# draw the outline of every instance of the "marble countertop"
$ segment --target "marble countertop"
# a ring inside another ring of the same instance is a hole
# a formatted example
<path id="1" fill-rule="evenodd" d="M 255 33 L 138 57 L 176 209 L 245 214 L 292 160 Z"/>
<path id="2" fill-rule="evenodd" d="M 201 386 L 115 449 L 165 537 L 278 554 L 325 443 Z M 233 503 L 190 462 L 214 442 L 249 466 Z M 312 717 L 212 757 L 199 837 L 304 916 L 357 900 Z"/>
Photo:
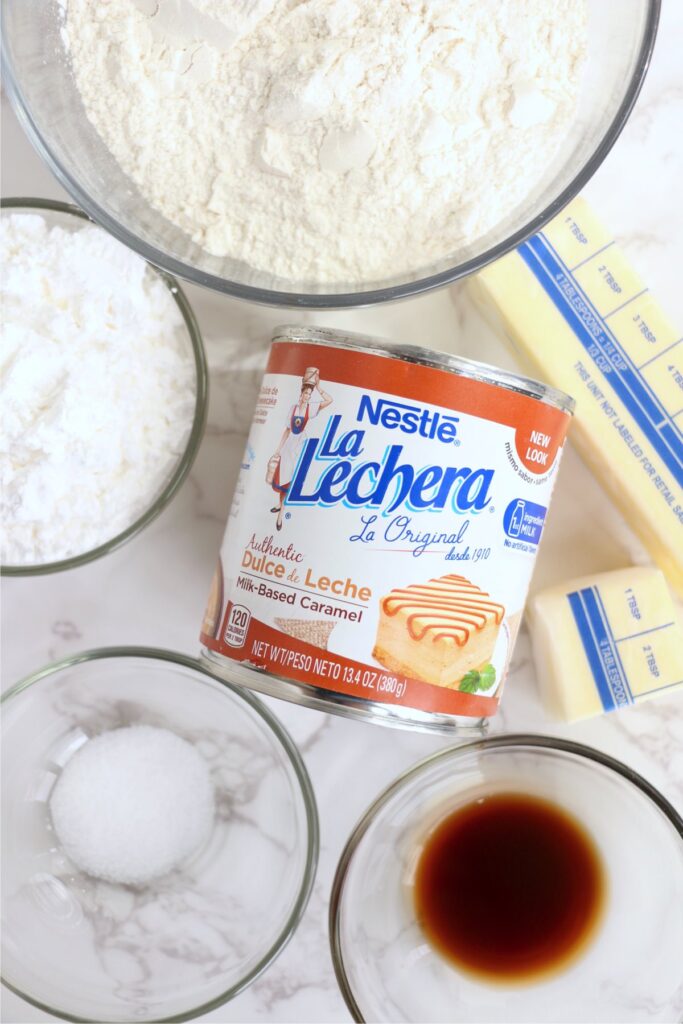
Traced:
<path id="1" fill-rule="evenodd" d="M 204 334 L 211 374 L 211 397 L 207 433 L 190 477 L 168 509 L 143 534 L 113 554 L 89 566 L 55 576 L 3 582 L 3 687 L 55 658 L 102 645 L 141 644 L 198 652 L 197 634 L 273 325 L 288 320 L 361 330 L 404 342 L 415 342 L 508 366 L 511 359 L 469 302 L 461 284 L 400 304 L 355 311 L 292 314 L 245 304 L 192 287 L 186 288 Z M 345 840 L 362 811 L 388 782 L 414 761 L 448 743 L 448 739 L 390 730 L 327 716 L 281 702 L 269 701 L 300 747 L 313 780 L 321 818 L 321 856 L 314 892 L 301 926 L 284 952 L 263 976 L 235 1000 L 201 1019 L 209 1021 L 346 1021 L 350 1018 L 336 986 L 327 941 L 327 906 L 333 872 Z M 674 322 L 683 322 L 680 274 L 683 205 L 678 200 L 683 172 L 680 126 L 683 120 L 683 87 L 679 56 L 683 48 L 683 4 L 666 0 L 651 71 L 627 128 L 585 192 L 623 244 L 639 271 L 659 296 Z M 490 730 L 547 732 L 593 745 L 634 766 L 683 811 L 683 699 L 664 699 L 566 728 L 549 719 L 539 703 L 527 632 L 522 629 L 502 709 Z M 565 456 L 534 581 L 535 588 L 582 573 L 625 566 L 644 557 L 640 547 L 571 447 Z M 63 192 L 29 146 L 3 96 L 3 194 L 64 198 Z M 3 989 L 2 1019 L 10 1024 L 52 1019 Z M 339 788 L 340 772 L 352 756 L 360 766 L 353 787 Z"/>

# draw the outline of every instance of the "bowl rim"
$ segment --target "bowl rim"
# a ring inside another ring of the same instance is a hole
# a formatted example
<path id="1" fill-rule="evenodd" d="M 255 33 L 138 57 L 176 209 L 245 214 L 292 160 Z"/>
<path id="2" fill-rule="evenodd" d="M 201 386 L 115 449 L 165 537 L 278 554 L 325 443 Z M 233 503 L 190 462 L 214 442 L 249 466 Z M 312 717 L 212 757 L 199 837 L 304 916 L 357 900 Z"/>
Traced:
<path id="1" fill-rule="evenodd" d="M 331 955 L 337 983 L 350 1015 L 356 1024 L 367 1024 L 356 999 L 346 969 L 342 947 L 340 921 L 342 900 L 348 872 L 355 853 L 368 829 L 383 808 L 398 791 L 434 764 L 474 752 L 498 748 L 550 750 L 553 754 L 567 754 L 601 765 L 637 788 L 663 813 L 683 841 L 683 818 L 663 795 L 639 773 L 621 761 L 593 747 L 556 736 L 528 733 L 516 733 L 499 735 L 448 747 L 422 759 L 397 776 L 373 801 L 355 824 L 340 856 L 332 884 L 328 921 L 328 932 Z"/>
<path id="2" fill-rule="evenodd" d="M 110 553 L 127 542 L 148 526 L 168 505 L 187 477 L 201 444 L 207 417 L 209 384 L 207 361 L 199 325 L 188 300 L 176 279 L 170 274 L 146 261 L 151 270 L 165 285 L 179 310 L 191 344 L 196 378 L 196 393 L 191 427 L 184 450 L 165 486 L 150 506 L 127 528 L 96 547 L 76 555 L 50 562 L 25 565 L 0 565 L 0 576 L 21 577 L 50 574 L 79 567 Z M 38 197 L 3 197 L 0 201 L 0 210 L 20 213 L 45 212 L 69 216 L 103 230 L 87 213 L 70 203 Z"/>
<path id="3" fill-rule="evenodd" d="M 274 713 L 254 694 L 221 678 L 210 671 L 195 658 L 177 651 L 151 647 L 130 645 L 105 647 L 86 650 L 50 663 L 20 680 L 0 696 L 0 706 L 4 705 L 34 685 L 66 669 L 92 661 L 122 658 L 139 658 L 181 666 L 207 678 L 229 692 L 232 697 L 245 702 L 262 720 L 282 746 L 292 768 L 302 797 L 306 819 L 307 839 L 306 855 L 298 894 L 288 918 L 277 937 L 262 957 L 247 974 L 223 993 L 193 1009 L 175 1015 L 147 1020 L 147 1024 L 172 1024 L 193 1019 L 226 1004 L 253 983 L 277 958 L 295 933 L 307 907 L 316 876 L 319 853 L 319 817 L 313 785 L 301 754 L 293 739 Z M 0 974 L 0 982 L 8 989 L 33 1006 L 61 1019 L 79 1024 L 110 1024 L 109 1018 L 98 1021 L 91 1017 L 79 1017 L 44 1003 L 15 986 Z"/>
<path id="4" fill-rule="evenodd" d="M 406 283 L 374 288 L 366 291 L 331 293 L 300 293 L 241 284 L 198 269 L 143 240 L 133 231 L 123 226 L 85 191 L 60 161 L 38 129 L 14 73 L 5 31 L 1 33 L 0 46 L 3 82 L 13 108 L 29 139 L 58 181 L 92 219 L 148 262 L 186 280 L 224 294 L 261 305 L 311 309 L 347 309 L 407 298 L 447 285 L 478 271 L 520 245 L 537 232 L 572 200 L 590 179 L 612 148 L 624 127 L 640 92 L 653 53 L 661 10 L 661 0 L 646 0 L 647 8 L 642 35 L 631 78 L 626 85 L 622 99 L 612 120 L 591 154 L 571 181 L 543 210 L 510 236 L 477 256 L 453 267 Z"/>

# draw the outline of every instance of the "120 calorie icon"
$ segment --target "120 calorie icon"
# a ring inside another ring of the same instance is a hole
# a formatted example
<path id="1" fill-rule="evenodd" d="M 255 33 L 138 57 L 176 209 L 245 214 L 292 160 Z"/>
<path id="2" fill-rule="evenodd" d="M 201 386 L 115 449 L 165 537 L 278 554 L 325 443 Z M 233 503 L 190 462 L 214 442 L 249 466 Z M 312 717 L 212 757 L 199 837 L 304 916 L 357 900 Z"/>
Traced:
<path id="1" fill-rule="evenodd" d="M 232 606 L 224 633 L 224 642 L 233 647 L 238 648 L 244 646 L 246 640 L 251 618 L 251 613 L 247 607 L 237 604 Z"/>

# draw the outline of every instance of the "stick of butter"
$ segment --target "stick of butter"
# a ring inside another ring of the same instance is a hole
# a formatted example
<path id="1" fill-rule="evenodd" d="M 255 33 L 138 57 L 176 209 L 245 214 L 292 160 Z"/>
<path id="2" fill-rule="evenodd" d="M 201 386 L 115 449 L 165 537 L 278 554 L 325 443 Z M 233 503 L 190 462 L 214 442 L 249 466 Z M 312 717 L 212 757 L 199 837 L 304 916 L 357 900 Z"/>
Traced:
<path id="1" fill-rule="evenodd" d="M 577 399 L 571 439 L 676 590 L 683 595 L 683 336 L 677 335 L 648 291 L 583 199 L 576 199 L 536 236 L 471 279 L 470 290 L 485 314 L 502 328 L 533 373 Z"/>
<path id="2" fill-rule="evenodd" d="M 549 710 L 566 721 L 572 721 L 631 705 L 664 693 L 671 694 L 678 687 L 683 689 L 683 632 L 663 575 L 659 570 L 645 567 L 623 569 L 574 580 L 545 590 L 533 598 L 527 611 L 539 684 Z"/>

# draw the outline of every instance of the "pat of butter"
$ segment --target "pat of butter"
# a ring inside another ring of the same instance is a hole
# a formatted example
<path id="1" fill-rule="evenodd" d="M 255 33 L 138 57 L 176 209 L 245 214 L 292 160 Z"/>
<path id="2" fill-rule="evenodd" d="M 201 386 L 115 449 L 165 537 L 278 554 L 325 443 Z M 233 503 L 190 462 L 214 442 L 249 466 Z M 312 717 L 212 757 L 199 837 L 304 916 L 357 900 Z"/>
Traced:
<path id="1" fill-rule="evenodd" d="M 572 721 L 631 705 L 661 694 L 672 694 L 677 687 L 683 689 L 683 632 L 663 575 L 655 568 L 628 568 L 574 580 L 541 592 L 532 599 L 527 612 L 540 688 L 550 711 L 566 721 Z"/>
<path id="2" fill-rule="evenodd" d="M 678 592 L 683 593 L 683 337 L 672 328 L 649 292 L 583 199 L 576 199 L 536 236 L 471 279 L 471 292 L 485 314 L 501 328 L 534 374 L 576 398 L 576 412 L 569 437 Z"/>

